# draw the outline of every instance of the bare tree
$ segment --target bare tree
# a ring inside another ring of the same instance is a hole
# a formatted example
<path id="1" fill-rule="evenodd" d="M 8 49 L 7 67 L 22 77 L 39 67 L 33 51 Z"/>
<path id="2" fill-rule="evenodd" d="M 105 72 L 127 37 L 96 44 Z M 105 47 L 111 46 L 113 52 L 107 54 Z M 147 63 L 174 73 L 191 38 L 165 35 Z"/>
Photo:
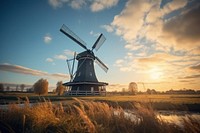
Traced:
<path id="1" fill-rule="evenodd" d="M 16 89 L 16 91 L 19 91 L 19 86 L 17 84 Z"/>
<path id="2" fill-rule="evenodd" d="M 41 95 L 45 94 L 48 94 L 48 81 L 47 80 L 42 78 L 42 79 L 39 80 L 33 85 L 34 91 L 36 94 L 40 95 L 43 94 Z"/>
<path id="3" fill-rule="evenodd" d="M 129 82 L 129 92 L 134 95 L 137 93 L 138 89 L 137 84 L 135 82 L 131 82 L 130 84 Z"/>
<path id="4" fill-rule="evenodd" d="M 22 83 L 20 86 L 22 93 L 25 87 L 24 83 L 23 85 Z"/>
<path id="5" fill-rule="evenodd" d="M 66 88 L 66 87 L 61 84 L 63 84 L 62 81 L 58 81 L 60 82 L 57 82 L 57 86 L 56 91 L 59 96 L 62 95 Z"/>
<path id="6" fill-rule="evenodd" d="M 6 91 L 10 91 L 10 87 L 8 86 L 7 85 Z"/>

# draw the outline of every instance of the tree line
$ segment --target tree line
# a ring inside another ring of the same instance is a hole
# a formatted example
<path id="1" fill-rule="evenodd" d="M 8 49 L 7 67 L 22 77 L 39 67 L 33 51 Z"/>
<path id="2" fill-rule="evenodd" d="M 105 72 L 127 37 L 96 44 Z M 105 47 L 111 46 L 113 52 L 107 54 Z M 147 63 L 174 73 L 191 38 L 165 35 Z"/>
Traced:
<path id="1" fill-rule="evenodd" d="M 48 88 L 49 83 L 48 83 L 47 79 L 44 79 L 42 78 L 40 79 L 36 82 L 34 84 L 31 89 L 28 89 L 28 91 L 32 92 L 32 91 L 36 94 L 40 95 L 44 95 L 48 94 L 48 90 L 49 86 Z M 62 95 L 66 89 L 66 87 L 61 84 L 63 84 L 62 81 L 58 81 L 56 85 L 56 89 L 53 91 L 59 95 Z M 4 88 L 4 84 L 0 83 L 0 92 L 7 91 L 11 90 L 10 89 L 10 87 L 9 86 L 5 87 Z M 21 84 L 20 87 L 18 84 L 16 87 L 16 91 L 19 91 L 21 88 L 21 92 L 23 92 L 25 87 L 25 84 Z"/>

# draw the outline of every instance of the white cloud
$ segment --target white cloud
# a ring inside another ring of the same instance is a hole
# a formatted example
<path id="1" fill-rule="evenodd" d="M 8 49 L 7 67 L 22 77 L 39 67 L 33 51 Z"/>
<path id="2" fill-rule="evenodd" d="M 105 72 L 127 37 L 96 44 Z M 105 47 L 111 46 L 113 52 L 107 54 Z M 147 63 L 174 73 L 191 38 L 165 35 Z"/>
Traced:
<path id="1" fill-rule="evenodd" d="M 47 57 L 46 62 L 53 62 L 53 59 L 52 58 L 48 58 Z"/>
<path id="2" fill-rule="evenodd" d="M 54 9 L 63 7 L 64 3 L 65 4 L 69 6 L 74 9 L 83 9 L 81 8 L 86 7 L 90 6 L 89 7 L 92 12 L 96 12 L 101 11 L 105 9 L 108 9 L 117 5 L 118 1 L 119 0 L 48 0 L 49 5 L 53 7 Z"/>
<path id="3" fill-rule="evenodd" d="M 55 55 L 54 58 L 57 59 L 62 60 L 66 60 L 67 58 L 67 56 L 61 54 L 59 55 Z"/>
<path id="4" fill-rule="evenodd" d="M 101 34 L 99 33 L 95 33 L 94 31 L 90 31 L 90 35 L 95 36 L 93 37 L 97 37 Z"/>
<path id="5" fill-rule="evenodd" d="M 63 6 L 63 4 L 68 2 L 70 0 L 48 0 L 48 2 L 52 7 L 56 9 L 57 8 L 59 8 Z"/>
<path id="6" fill-rule="evenodd" d="M 143 48 L 143 45 L 137 45 L 127 44 L 126 43 L 125 48 L 130 50 L 131 51 L 139 50 L 139 49 Z"/>
<path id="7" fill-rule="evenodd" d="M 74 9 L 80 9 L 84 6 L 87 5 L 86 1 L 84 0 L 72 0 L 70 4 L 70 6 Z"/>
<path id="8" fill-rule="evenodd" d="M 7 63 L 3 63 L 5 64 L 0 64 L 0 69 L 1 71 L 5 71 L 15 73 L 28 75 L 37 76 L 41 76 L 53 78 L 66 79 L 64 80 L 69 79 L 69 75 L 60 73 L 49 74 L 48 72 L 44 72 L 42 71 L 29 68 L 22 66 L 9 64 Z"/>
<path id="9" fill-rule="evenodd" d="M 46 35 L 45 37 L 44 35 L 44 42 L 47 44 L 51 42 L 52 41 L 52 37 L 50 35 Z"/>
<path id="10" fill-rule="evenodd" d="M 106 29 L 107 32 L 113 32 L 114 30 L 112 26 L 108 25 L 102 25 L 101 28 Z"/>
<path id="11" fill-rule="evenodd" d="M 185 7 L 183 6 L 187 6 L 186 5 L 188 1 L 189 0 L 174 0 L 170 2 L 169 2 L 165 5 L 163 10 L 165 14 L 166 14 L 179 9 Z"/>
<path id="12" fill-rule="evenodd" d="M 64 54 L 68 56 L 74 56 L 74 51 L 73 51 L 66 49 L 65 51 L 64 49 Z"/>
<path id="13" fill-rule="evenodd" d="M 96 12 L 106 9 L 110 8 L 117 5 L 118 1 L 119 0 L 94 0 L 90 7 L 90 8 L 92 12 Z"/>
<path id="14" fill-rule="evenodd" d="M 55 78 L 65 79 L 69 79 L 69 75 L 61 73 L 55 73 L 50 75 Z"/>
<path id="15" fill-rule="evenodd" d="M 145 13 L 149 11 L 151 7 L 149 3 L 143 0 L 139 1 L 139 0 L 134 1 L 130 0 L 126 3 L 126 5 L 125 7 L 120 14 L 115 16 L 113 21 L 111 24 L 112 27 L 115 28 L 115 33 L 120 36 L 122 36 L 124 40 L 128 43 L 133 43 L 136 39 L 139 34 L 140 36 L 141 30 L 142 28 L 144 23 L 144 19 Z"/>
<path id="16" fill-rule="evenodd" d="M 119 59 L 115 61 L 115 66 L 119 67 L 123 66 L 124 61 L 125 60 Z"/>
<path id="17" fill-rule="evenodd" d="M 0 70 L 5 71 L 17 73 L 31 75 L 37 76 L 48 75 L 48 73 L 46 72 L 41 71 L 32 69 L 25 67 L 17 65 L 13 65 L 6 63 L 4 64 L 0 64 Z"/>

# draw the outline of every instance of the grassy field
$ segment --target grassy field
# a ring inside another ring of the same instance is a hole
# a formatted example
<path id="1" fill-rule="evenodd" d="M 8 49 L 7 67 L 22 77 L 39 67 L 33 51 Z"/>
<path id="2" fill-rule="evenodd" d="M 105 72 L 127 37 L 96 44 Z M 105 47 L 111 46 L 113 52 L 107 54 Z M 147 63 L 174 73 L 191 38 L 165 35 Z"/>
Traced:
<path id="1" fill-rule="evenodd" d="M 200 122 L 197 120 L 190 117 L 187 119 L 183 119 L 183 127 L 180 127 L 174 124 L 166 122 L 158 117 L 155 112 L 151 107 L 152 106 L 140 103 L 135 103 L 131 102 L 129 105 L 134 111 L 134 115 L 136 118 L 132 119 L 126 115 L 126 111 L 119 105 L 115 107 L 111 106 L 107 103 L 94 101 L 90 98 L 83 98 L 87 100 L 73 99 L 75 102 L 68 104 L 63 105 L 62 103 L 58 104 L 52 104 L 52 102 L 46 102 L 38 103 L 33 106 L 29 107 L 29 100 L 27 99 L 24 107 L 20 107 L 16 104 L 10 104 L 7 110 L 0 110 L 0 132 L 4 133 L 69 133 L 182 133 L 186 132 L 195 133 L 200 132 Z"/>
<path id="2" fill-rule="evenodd" d="M 80 98 L 78 99 L 93 100 L 114 101 L 115 102 L 128 102 L 126 101 L 133 102 L 131 101 L 138 102 L 165 102 L 181 104 L 191 104 L 200 103 L 200 95 L 188 94 L 181 94 L 179 95 L 175 94 L 171 95 L 165 94 L 158 94 L 150 95 L 144 94 L 140 94 L 138 95 L 116 95 L 98 96 L 86 96 L 88 97 L 76 96 Z M 16 101 L 20 99 L 22 100 L 26 98 L 27 96 L 29 99 L 30 100 L 38 100 L 39 96 L 33 93 L 15 93 L 9 92 L 7 93 L 0 93 L 0 100 L 11 101 Z M 48 100 L 55 101 L 71 100 L 74 98 L 71 96 L 58 96 L 55 94 L 49 94 L 47 95 L 41 96 L 39 97 L 43 97 L 46 99 L 50 99 Z"/>
<path id="3" fill-rule="evenodd" d="M 95 100 L 99 100 L 112 101 L 123 102 L 127 101 L 132 102 L 130 101 L 141 102 L 165 102 L 181 104 L 187 103 L 188 104 L 200 103 L 200 95 L 175 95 L 159 94 L 153 95 L 141 94 L 140 95 L 136 95 L 130 96 L 131 95 L 121 96 L 114 96 L 98 97 L 82 97 L 82 99 Z"/>
<path id="4" fill-rule="evenodd" d="M 127 109 L 131 108 L 130 104 L 134 103 L 151 104 L 152 108 L 155 110 L 172 110 L 191 111 L 200 112 L 200 95 L 174 95 L 161 94 L 153 95 L 142 94 L 138 95 L 132 95 L 134 96 L 128 95 L 124 96 L 120 95 L 116 96 L 117 95 L 98 96 L 96 96 L 82 97 L 80 96 L 77 98 L 89 101 L 105 102 L 110 105 L 114 107 L 120 105 L 122 108 Z M 47 100 L 53 102 L 61 102 L 72 103 L 74 102 L 73 97 L 67 96 L 58 96 L 55 94 L 51 94 L 44 96 L 39 96 L 32 93 L 0 93 L 0 104 L 17 103 L 24 103 L 28 97 L 30 103 L 32 103 L 43 102 Z"/>

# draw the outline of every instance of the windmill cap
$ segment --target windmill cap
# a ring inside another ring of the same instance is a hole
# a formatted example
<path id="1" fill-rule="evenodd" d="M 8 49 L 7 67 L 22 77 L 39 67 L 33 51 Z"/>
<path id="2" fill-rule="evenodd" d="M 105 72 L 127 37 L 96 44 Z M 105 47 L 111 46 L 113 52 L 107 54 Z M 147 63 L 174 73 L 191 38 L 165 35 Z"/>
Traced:
<path id="1" fill-rule="evenodd" d="M 94 60 L 95 58 L 94 54 L 91 50 L 87 50 L 87 51 L 82 52 L 77 55 L 76 59 L 79 60 L 81 58 L 86 58 L 84 57 L 90 58 Z"/>

